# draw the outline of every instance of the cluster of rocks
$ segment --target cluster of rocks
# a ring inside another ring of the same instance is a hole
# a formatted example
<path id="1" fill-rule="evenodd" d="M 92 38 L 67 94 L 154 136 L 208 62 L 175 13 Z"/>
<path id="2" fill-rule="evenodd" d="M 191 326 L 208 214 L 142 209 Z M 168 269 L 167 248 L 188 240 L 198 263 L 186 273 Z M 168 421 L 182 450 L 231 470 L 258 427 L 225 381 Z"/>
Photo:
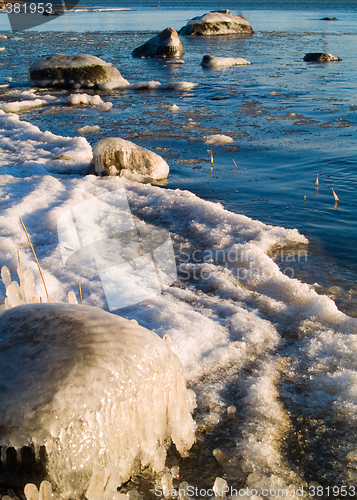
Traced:
<path id="1" fill-rule="evenodd" d="M 31 84 L 43 87 L 80 88 L 105 88 L 105 85 L 111 85 L 110 89 L 130 85 L 113 65 L 91 55 L 70 55 L 57 54 L 34 62 L 29 69 Z M 255 33 L 248 21 L 243 16 L 234 15 L 228 10 L 220 10 L 211 12 L 192 19 L 183 27 L 178 32 L 170 26 L 134 50 L 132 56 L 142 58 L 159 58 L 180 60 L 184 52 L 179 36 L 213 36 L 237 34 L 242 35 L 250 35 Z M 159 155 L 120 138 L 109 138 L 101 141 L 94 147 L 90 173 L 98 175 L 135 175 L 138 180 L 156 180 L 166 178 L 169 172 L 169 166 Z M 220 57 L 205 55 L 201 62 L 202 68 L 215 69 L 251 64 L 244 58 Z M 337 61 L 341 61 L 341 58 L 325 53 L 309 53 L 304 56 L 304 61 L 322 63 Z M 324 18 L 324 20 L 335 20 L 335 18 Z"/>

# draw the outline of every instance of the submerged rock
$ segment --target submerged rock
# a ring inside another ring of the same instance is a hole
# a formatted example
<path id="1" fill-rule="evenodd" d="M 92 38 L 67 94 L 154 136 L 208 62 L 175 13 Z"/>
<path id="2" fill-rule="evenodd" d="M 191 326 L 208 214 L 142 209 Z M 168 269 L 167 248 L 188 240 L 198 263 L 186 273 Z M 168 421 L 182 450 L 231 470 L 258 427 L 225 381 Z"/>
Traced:
<path id="1" fill-rule="evenodd" d="M 168 27 L 160 33 L 152 38 L 142 45 L 136 48 L 132 53 L 134 57 L 151 57 L 174 58 L 180 58 L 184 53 L 181 42 L 175 29 Z"/>
<path id="2" fill-rule="evenodd" d="M 250 65 L 250 62 L 243 58 L 220 57 L 213 56 L 209 55 L 205 55 L 201 62 L 202 67 L 212 69 L 216 69 L 234 66 L 246 65 Z"/>
<path id="3" fill-rule="evenodd" d="M 304 56 L 304 61 L 307 62 L 319 62 L 323 63 L 328 62 L 342 61 L 342 59 L 338 57 L 328 53 L 309 53 Z"/>
<path id="4" fill-rule="evenodd" d="M 117 68 L 97 57 L 85 54 L 73 55 L 56 54 L 34 62 L 29 69 L 31 84 L 43 87 L 82 88 L 92 88 L 109 81 L 120 81 L 128 83 L 122 76 Z"/>
<path id="5" fill-rule="evenodd" d="M 0 356 L 1 371 L 0 378 L 0 445 L 20 447 L 33 442 L 35 449 L 44 444 L 47 454 L 47 471 L 50 479 L 58 488 L 57 492 L 61 498 L 81 498 L 87 489 L 87 498 L 112 498 L 120 485 L 143 467 L 150 466 L 158 472 L 164 467 L 166 455 L 165 443 L 171 438 L 181 455 L 185 456 L 195 440 L 195 424 L 191 416 L 194 400 L 192 392 L 186 389 L 181 363 L 165 342 L 155 333 L 131 321 L 90 306 L 45 303 L 22 305 L 0 313 L 0 334 L 2 345 Z"/>
<path id="6" fill-rule="evenodd" d="M 149 150 L 140 147 L 130 141 L 119 138 L 108 138 L 100 141 L 93 147 L 93 158 L 90 165 L 90 173 L 98 175 L 107 176 L 125 175 L 127 173 L 136 175 L 138 180 L 158 180 L 166 178 L 169 172 L 169 167 L 165 160 L 157 154 Z"/>
<path id="7" fill-rule="evenodd" d="M 190 35 L 203 36 L 234 34 L 252 34 L 254 31 L 247 19 L 241 16 L 232 15 L 230 11 L 226 9 L 218 11 L 214 11 L 195 18 L 188 22 L 187 25 L 181 28 L 178 33 L 181 35 L 190 36 Z"/>

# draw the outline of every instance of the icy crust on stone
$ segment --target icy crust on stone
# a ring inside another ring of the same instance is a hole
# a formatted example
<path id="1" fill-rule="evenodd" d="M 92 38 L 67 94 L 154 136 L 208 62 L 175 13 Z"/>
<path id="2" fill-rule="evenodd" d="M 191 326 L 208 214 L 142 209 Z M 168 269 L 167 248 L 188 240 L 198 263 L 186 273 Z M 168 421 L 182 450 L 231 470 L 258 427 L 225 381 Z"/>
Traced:
<path id="1" fill-rule="evenodd" d="M 164 467 L 166 453 L 164 446 L 168 438 L 172 439 L 181 455 L 185 455 L 195 441 L 195 424 L 191 416 L 190 396 L 186 389 L 181 362 L 157 334 L 128 320 L 94 307 L 62 304 L 30 304 L 9 309 L 0 314 L 0 334 L 2 341 L 0 359 L 2 370 L 0 399 L 1 409 L 0 445 L 24 446 L 30 441 L 38 445 L 45 444 L 48 455 L 47 471 L 63 496 L 78 498 L 87 488 L 94 469 L 115 471 L 118 486 L 142 467 L 150 466 L 159 471 Z"/>
<path id="2" fill-rule="evenodd" d="M 132 53 L 134 57 L 147 57 L 178 58 L 182 57 L 183 53 L 184 53 L 181 42 L 175 29 L 168 27 L 160 33 L 152 38 L 142 45 L 136 48 Z"/>
<path id="3" fill-rule="evenodd" d="M 83 88 L 90 88 L 97 87 L 101 84 L 108 81 L 121 81 L 124 83 L 128 83 L 122 76 L 117 68 L 97 57 L 85 54 L 73 55 L 56 54 L 34 62 L 29 69 L 31 84 L 43 87 Z"/>
<path id="4" fill-rule="evenodd" d="M 248 65 L 252 64 L 244 58 L 222 57 L 219 57 L 208 55 L 204 55 L 201 63 L 202 67 L 206 68 L 215 69 L 224 68 L 234 66 Z"/>
<path id="5" fill-rule="evenodd" d="M 241 16 L 234 15 L 233 16 L 229 10 L 224 10 L 220 11 L 214 11 L 192 19 L 187 24 L 179 30 L 178 34 L 188 36 L 192 35 L 201 36 L 224 35 L 227 34 L 252 34 L 254 32 L 247 19 Z"/>
<path id="6" fill-rule="evenodd" d="M 108 138 L 100 141 L 93 147 L 93 159 L 90 165 L 90 173 L 102 176 L 107 175 L 113 176 L 123 174 L 125 170 L 140 176 L 142 181 L 145 178 L 153 180 L 157 180 L 167 178 L 169 171 L 169 167 L 165 160 L 157 154 L 147 149 L 138 146 L 132 142 L 119 138 Z"/>
<path id="7" fill-rule="evenodd" d="M 10 113 L 6 114 L 0 109 L 0 155 L 1 165 L 0 170 L 2 174 L 13 172 L 14 170 L 26 172 L 26 175 L 43 174 L 52 171 L 79 173 L 84 173 L 88 170 L 88 165 L 92 157 L 92 149 L 90 145 L 84 137 L 74 137 L 76 138 L 58 136 L 48 131 L 43 132 L 36 126 L 24 121 L 21 121 L 18 115 Z"/>

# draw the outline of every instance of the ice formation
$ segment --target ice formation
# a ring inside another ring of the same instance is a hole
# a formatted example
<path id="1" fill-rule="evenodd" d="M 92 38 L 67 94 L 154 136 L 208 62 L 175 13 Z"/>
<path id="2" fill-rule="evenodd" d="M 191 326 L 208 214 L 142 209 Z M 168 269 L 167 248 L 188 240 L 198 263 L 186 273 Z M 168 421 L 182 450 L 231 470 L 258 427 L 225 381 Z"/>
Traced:
<path id="1" fill-rule="evenodd" d="M 194 36 L 201 36 L 224 35 L 237 33 L 246 34 L 252 34 L 254 32 L 248 21 L 243 16 L 232 15 L 230 11 L 224 8 L 223 10 L 210 12 L 199 17 L 196 17 L 189 21 L 186 26 L 181 28 L 178 33 L 179 35 Z"/>
<path id="2" fill-rule="evenodd" d="M 209 145 L 218 144 L 228 144 L 233 142 L 233 138 L 232 137 L 221 134 L 213 134 L 215 135 L 205 136 L 204 139 L 205 144 Z"/>
<path id="3" fill-rule="evenodd" d="M 43 87 L 85 88 L 92 88 L 109 81 L 121 81 L 128 83 L 122 76 L 118 70 L 110 64 L 97 57 L 85 54 L 73 55 L 56 54 L 56 55 L 46 57 L 33 63 L 29 69 L 31 84 Z"/>
<path id="4" fill-rule="evenodd" d="M 252 63 L 243 58 L 223 57 L 219 57 L 208 55 L 204 55 L 201 63 L 202 67 L 206 68 L 213 69 L 225 68 L 233 66 L 249 65 Z"/>
<path id="5" fill-rule="evenodd" d="M 90 172 L 99 175 L 107 175 L 112 176 L 119 175 L 125 170 L 147 179 L 163 179 L 167 177 L 169 172 L 169 167 L 164 159 L 152 151 L 142 148 L 131 142 L 120 138 L 108 138 L 100 141 L 93 147 L 93 158 L 90 168 Z"/>
<path id="6" fill-rule="evenodd" d="M 0 332 L 2 343 L 0 358 L 2 373 L 0 442 L 2 446 L 20 447 L 31 442 L 37 447 L 44 444 L 48 455 L 47 469 L 52 483 L 57 486 L 57 493 L 64 498 L 77 498 L 86 491 L 88 500 L 111 493 L 143 467 L 150 466 L 157 471 L 164 468 L 167 442 L 172 439 L 181 455 L 185 456 L 195 440 L 195 424 L 191 416 L 191 398 L 184 381 L 182 365 L 163 340 L 156 334 L 128 320 L 94 307 L 65 304 L 29 304 L 12 308 L 0 313 Z"/>
<path id="7" fill-rule="evenodd" d="M 0 127 L 1 169 L 3 173 L 12 171 L 15 168 L 25 169 L 28 175 L 49 173 L 50 170 L 61 171 L 66 170 L 72 172 L 79 172 L 83 173 L 87 171 L 89 162 L 92 158 L 92 149 L 90 145 L 84 137 L 64 137 L 54 134 L 49 131 L 42 132 L 38 127 L 20 119 L 18 115 L 14 114 L 6 114 L 0 109 Z"/>

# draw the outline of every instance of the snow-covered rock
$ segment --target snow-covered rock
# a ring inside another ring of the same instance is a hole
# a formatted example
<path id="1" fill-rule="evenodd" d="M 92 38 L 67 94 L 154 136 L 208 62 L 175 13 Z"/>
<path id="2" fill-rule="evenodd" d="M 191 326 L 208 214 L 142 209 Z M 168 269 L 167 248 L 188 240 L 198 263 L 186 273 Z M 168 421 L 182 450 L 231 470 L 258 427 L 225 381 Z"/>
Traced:
<path id="1" fill-rule="evenodd" d="M 136 48 L 132 53 L 134 57 L 152 57 L 175 58 L 180 58 L 184 53 L 181 42 L 175 29 L 168 27 L 160 33 L 152 38 L 142 45 Z"/>
<path id="2" fill-rule="evenodd" d="M 165 160 L 157 154 L 149 150 L 140 147 L 130 141 L 119 138 L 108 138 L 100 141 L 93 147 L 93 158 L 90 167 L 90 173 L 104 176 L 111 175 L 109 176 L 132 174 L 136 175 L 136 180 L 145 179 L 157 180 L 167 178 L 169 171 L 169 167 Z"/>
<path id="3" fill-rule="evenodd" d="M 342 59 L 338 57 L 328 53 L 309 53 L 304 56 L 304 61 L 307 62 L 319 62 L 323 63 L 328 62 L 342 61 Z"/>
<path id="4" fill-rule="evenodd" d="M 46 57 L 33 63 L 29 69 L 31 84 L 43 87 L 83 88 L 90 88 L 97 87 L 105 82 L 112 81 L 122 81 L 124 85 L 129 83 L 122 77 L 117 68 L 97 57 L 85 54 L 73 55 L 56 54 L 56 55 Z"/>
<path id="5" fill-rule="evenodd" d="M 252 34 L 254 32 L 249 22 L 243 16 L 232 15 L 230 11 L 226 9 L 223 10 L 210 12 L 199 17 L 196 17 L 189 21 L 186 26 L 181 28 L 178 33 L 180 35 L 200 35 L 209 36 L 214 35 L 239 34 Z"/>
<path id="6" fill-rule="evenodd" d="M 224 68 L 232 66 L 248 65 L 252 64 L 244 58 L 222 57 L 218 57 L 209 55 L 204 55 L 201 63 L 202 67 L 211 69 L 215 69 Z"/>
<path id="7" fill-rule="evenodd" d="M 113 491 L 141 467 L 151 466 L 157 472 L 164 467 L 166 455 L 165 443 L 171 438 L 181 455 L 185 456 L 195 440 L 195 424 L 191 416 L 194 398 L 191 391 L 186 389 L 181 362 L 158 335 L 134 322 L 91 306 L 47 303 L 25 305 L 8 309 L 0 314 L 0 333 L 2 344 L 0 359 L 2 370 L 0 398 L 0 444 L 20 447 L 33 441 L 35 447 L 45 445 L 48 457 L 47 470 L 52 484 L 57 484 L 61 498 L 80 498 L 90 485 L 88 498 L 93 498 L 93 489 L 97 492 L 96 497 L 104 498 L 104 489 L 108 490 L 108 478 L 111 477 Z"/>

